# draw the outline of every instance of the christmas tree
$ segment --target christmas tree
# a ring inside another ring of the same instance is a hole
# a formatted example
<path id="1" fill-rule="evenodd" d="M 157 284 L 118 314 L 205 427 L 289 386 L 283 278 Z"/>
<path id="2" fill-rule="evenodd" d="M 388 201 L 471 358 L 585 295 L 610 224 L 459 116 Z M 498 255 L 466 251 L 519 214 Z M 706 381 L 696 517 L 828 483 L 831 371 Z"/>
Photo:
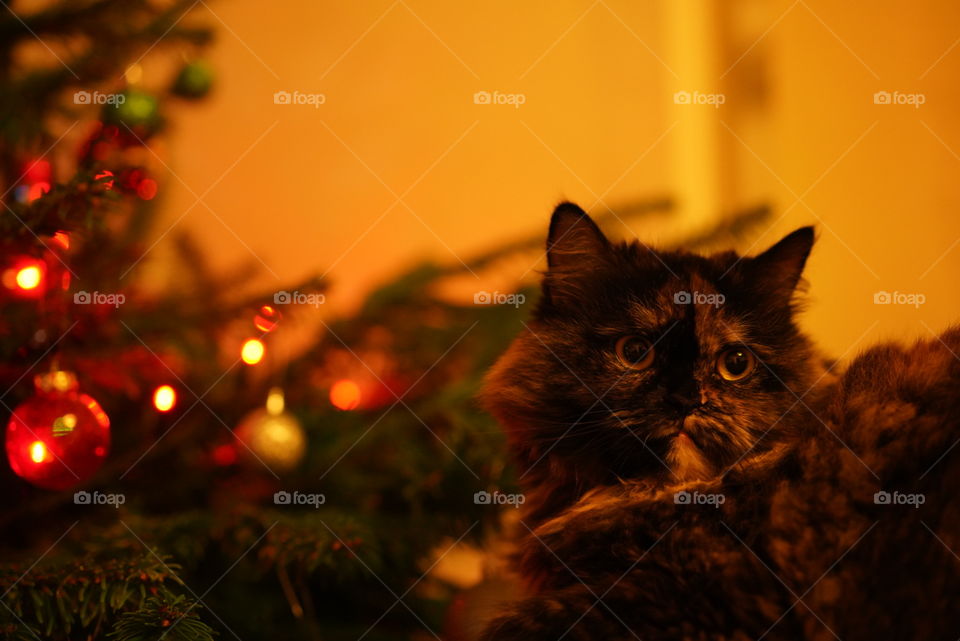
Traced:
<path id="1" fill-rule="evenodd" d="M 89 0 L 54 3 L 32 13 L 11 9 L 0 17 L 0 190 L 4 213 L 0 214 L 0 410 L 5 414 L 7 463 L 0 474 L 4 504 L 0 545 L 0 632 L 8 639 L 185 639 L 238 638 L 367 639 L 438 638 L 458 586 L 434 571 L 450 550 L 467 543 L 480 545 L 498 527 L 499 509 L 475 500 L 474 493 L 514 487 L 500 432 L 474 401 L 483 374 L 515 334 L 538 291 L 530 281 L 516 284 L 525 305 L 468 305 L 447 301 L 436 286 L 468 269 L 480 272 L 512 254 L 540 255 L 542 238 L 519 239 L 454 267 L 424 262 L 371 293 L 360 310 L 346 318 L 323 315 L 309 348 L 283 361 L 271 356 L 272 339 L 306 315 L 316 317 L 328 283 L 318 278 L 238 298 L 249 269 L 221 275 L 208 267 L 197 241 L 178 236 L 178 269 L 191 276 L 174 287 L 146 290 L 138 279 L 142 256 L 151 243 L 167 171 L 154 143 L 164 135 L 164 106 L 204 98 L 215 78 L 202 57 L 212 34 L 186 17 L 194 2 Z M 766 214 L 760 209 L 733 217 L 685 244 L 695 246 L 740 234 Z M 655 197 L 606 214 L 622 219 L 668 211 L 671 203 Z M 186 60 L 166 78 L 143 78 L 143 56 Z"/>

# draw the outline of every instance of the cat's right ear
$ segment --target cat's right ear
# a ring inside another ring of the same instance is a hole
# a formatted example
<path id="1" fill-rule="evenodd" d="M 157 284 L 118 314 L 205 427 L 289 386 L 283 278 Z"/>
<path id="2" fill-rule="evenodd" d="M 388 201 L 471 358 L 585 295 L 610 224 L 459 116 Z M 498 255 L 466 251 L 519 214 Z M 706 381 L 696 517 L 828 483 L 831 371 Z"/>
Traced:
<path id="1" fill-rule="evenodd" d="M 815 240 L 815 233 L 813 227 L 801 227 L 789 234 L 774 245 L 748 262 L 748 269 L 753 287 L 757 290 L 784 301 L 789 301 L 801 278 L 802 272 Z"/>
<path id="2" fill-rule="evenodd" d="M 548 271 L 544 280 L 544 293 L 552 303 L 561 303 L 564 299 L 581 294 L 579 285 L 586 277 L 604 265 L 611 244 L 590 216 L 575 204 L 566 202 L 560 204 L 552 215 L 547 242 Z"/>

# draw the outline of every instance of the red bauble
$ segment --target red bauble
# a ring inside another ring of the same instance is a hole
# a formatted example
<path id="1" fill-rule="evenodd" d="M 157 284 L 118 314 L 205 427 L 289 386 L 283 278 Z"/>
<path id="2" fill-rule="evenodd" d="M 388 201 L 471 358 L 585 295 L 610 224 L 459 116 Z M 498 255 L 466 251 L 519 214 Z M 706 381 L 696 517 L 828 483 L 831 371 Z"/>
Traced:
<path id="1" fill-rule="evenodd" d="M 20 477 L 39 487 L 54 490 L 68 489 L 90 478 L 100 466 L 108 453 L 110 442 L 109 419 L 98 403 L 91 396 L 79 392 L 76 377 L 70 372 L 54 371 L 35 378 L 36 395 L 17 406 L 12 413 L 6 432 L 6 451 L 11 468 Z"/>

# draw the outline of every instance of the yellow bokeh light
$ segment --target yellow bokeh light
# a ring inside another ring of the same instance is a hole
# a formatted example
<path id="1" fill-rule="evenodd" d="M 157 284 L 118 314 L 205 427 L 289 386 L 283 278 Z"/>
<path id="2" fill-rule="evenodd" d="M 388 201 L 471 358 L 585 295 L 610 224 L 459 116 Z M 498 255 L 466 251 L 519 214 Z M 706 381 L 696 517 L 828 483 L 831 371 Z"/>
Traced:
<path id="1" fill-rule="evenodd" d="M 127 82 L 132 85 L 139 84 L 143 77 L 143 69 L 141 65 L 137 63 L 134 63 L 125 70 L 124 77 Z"/>
<path id="2" fill-rule="evenodd" d="M 39 286 L 42 278 L 41 270 L 36 265 L 20 268 L 16 275 L 16 282 L 18 287 L 25 290 L 29 290 L 34 289 Z"/>
<path id="3" fill-rule="evenodd" d="M 272 415 L 278 415 L 284 411 L 285 405 L 284 395 L 282 389 L 275 387 L 269 391 L 266 403 L 267 412 Z"/>
<path id="4" fill-rule="evenodd" d="M 30 457 L 33 462 L 38 464 L 44 461 L 47 455 L 47 449 L 45 445 L 42 441 L 35 441 L 30 446 Z"/>
<path id="5" fill-rule="evenodd" d="M 241 357 L 244 363 L 250 365 L 254 365 L 260 362 L 264 356 L 265 348 L 264 344 L 259 339 L 249 339 L 243 343 L 241 350 Z"/>
<path id="6" fill-rule="evenodd" d="M 166 412 L 172 409 L 176 403 L 176 392 L 170 385 L 163 385 L 156 388 L 153 397 L 153 403 L 156 409 L 161 412 Z"/>

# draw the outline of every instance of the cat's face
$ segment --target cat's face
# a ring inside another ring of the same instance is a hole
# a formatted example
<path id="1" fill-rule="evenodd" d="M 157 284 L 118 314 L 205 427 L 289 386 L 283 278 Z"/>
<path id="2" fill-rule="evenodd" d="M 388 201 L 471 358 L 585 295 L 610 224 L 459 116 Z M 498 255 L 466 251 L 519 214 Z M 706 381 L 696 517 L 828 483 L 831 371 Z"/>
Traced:
<path id="1" fill-rule="evenodd" d="M 590 478 L 606 475 L 684 480 L 709 477 L 750 453 L 760 452 L 777 440 L 782 419 L 812 383 L 811 346 L 793 324 L 792 296 L 813 241 L 811 228 L 798 230 L 758 257 L 742 258 L 731 252 L 705 257 L 679 252 L 657 252 L 639 244 L 610 244 L 589 217 L 578 208 L 565 203 L 554 213 L 548 243 L 548 271 L 544 279 L 544 295 L 535 317 L 490 374 L 484 394 L 486 405 L 504 424 L 521 456 L 521 467 L 539 465 Z"/>

